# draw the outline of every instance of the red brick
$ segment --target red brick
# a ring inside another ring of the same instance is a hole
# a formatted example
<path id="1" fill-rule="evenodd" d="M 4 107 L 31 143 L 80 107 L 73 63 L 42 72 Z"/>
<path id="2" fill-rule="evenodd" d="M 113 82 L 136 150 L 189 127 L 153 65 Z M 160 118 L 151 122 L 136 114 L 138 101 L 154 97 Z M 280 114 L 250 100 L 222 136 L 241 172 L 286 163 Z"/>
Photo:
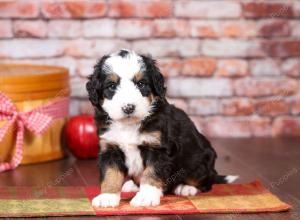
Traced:
<path id="1" fill-rule="evenodd" d="M 11 21 L 9 20 L 0 20 L 0 38 L 9 38 L 13 36 L 12 32 L 12 28 Z"/>
<path id="2" fill-rule="evenodd" d="M 254 119 L 250 119 L 251 123 L 252 135 L 254 137 L 267 137 L 271 136 L 271 120 L 268 118 L 252 118 Z"/>
<path id="3" fill-rule="evenodd" d="M 253 37 L 257 36 L 257 31 L 256 22 L 243 20 L 244 21 L 226 21 L 221 23 L 222 35 L 226 37 L 247 37 L 245 38 Z"/>
<path id="4" fill-rule="evenodd" d="M 178 59 L 166 58 L 165 59 L 161 59 L 157 60 L 158 67 L 159 67 L 162 74 L 166 77 L 171 77 L 176 76 L 180 74 L 182 68 L 182 64 L 181 60 Z"/>
<path id="5" fill-rule="evenodd" d="M 293 4 L 294 16 L 296 17 L 300 17 L 300 2 L 298 1 L 294 1 Z"/>
<path id="6" fill-rule="evenodd" d="M 287 59 L 282 65 L 282 67 L 284 74 L 292 77 L 300 77 L 300 59 L 296 58 L 294 59 Z"/>
<path id="7" fill-rule="evenodd" d="M 227 79 L 219 79 L 211 78 L 209 79 L 205 78 L 205 79 L 197 77 L 188 77 L 180 78 L 176 77 L 178 78 L 171 78 L 167 81 L 168 85 L 168 91 L 167 89 L 168 94 L 172 97 L 204 97 L 202 96 L 209 97 L 227 97 L 232 95 L 232 85 L 231 80 Z"/>
<path id="8" fill-rule="evenodd" d="M 147 20 L 127 19 L 125 20 L 119 20 L 117 23 L 116 32 L 116 36 L 122 38 L 132 39 L 141 38 L 146 38 L 152 36 L 153 24 L 151 21 Z"/>
<path id="9" fill-rule="evenodd" d="M 185 59 L 183 62 L 183 66 L 182 73 L 183 75 L 192 76 L 212 76 L 216 68 L 216 61 L 215 59 L 207 58 L 191 58 L 189 59 Z"/>
<path id="10" fill-rule="evenodd" d="M 168 98 L 168 102 L 171 104 L 175 105 L 176 107 L 181 109 L 186 112 L 188 111 L 188 105 L 186 101 L 187 100 L 176 98 Z"/>
<path id="11" fill-rule="evenodd" d="M 218 21 L 210 21 L 196 20 L 192 20 L 190 23 L 191 32 L 191 36 L 196 37 L 215 38 L 221 35 L 220 22 Z"/>
<path id="12" fill-rule="evenodd" d="M 293 11 L 291 5 L 287 3 L 288 4 L 283 3 L 269 2 L 262 1 L 258 2 L 253 1 L 251 2 L 247 2 L 243 3 L 243 13 L 245 17 L 250 18 L 255 18 L 268 17 L 272 18 L 281 17 L 292 17 L 293 15 Z"/>
<path id="13" fill-rule="evenodd" d="M 257 31 L 256 22 L 243 20 L 244 21 L 238 20 L 230 20 L 226 21 L 191 21 L 192 27 L 192 36 L 207 37 L 212 37 L 210 38 L 219 37 L 232 37 L 249 38 L 257 36 Z"/>
<path id="14" fill-rule="evenodd" d="M 94 55 L 93 48 L 93 42 L 91 41 L 83 40 L 79 39 L 81 40 L 75 40 L 69 41 L 65 47 L 64 53 L 66 56 L 79 57 L 93 57 Z"/>
<path id="15" fill-rule="evenodd" d="M 80 40 L 69 41 L 65 46 L 65 55 L 69 56 L 78 57 L 91 57 L 93 58 L 102 56 L 118 50 L 121 48 L 129 48 L 129 46 L 128 42 L 121 40 L 115 39 L 111 39 L 91 40 L 93 41 L 88 40 L 84 40 L 80 39 Z"/>
<path id="16" fill-rule="evenodd" d="M 282 97 L 274 97 L 276 98 L 265 100 L 259 100 L 255 102 L 255 110 L 258 114 L 266 116 L 275 116 L 285 114 L 287 114 L 289 111 L 288 103 L 282 100 L 278 100 Z"/>
<path id="17" fill-rule="evenodd" d="M 96 40 L 94 43 L 92 53 L 93 51 L 93 57 L 98 57 L 96 58 L 103 56 L 103 55 L 111 53 L 113 51 L 117 51 L 121 49 L 119 48 L 129 48 L 130 50 L 130 45 L 127 41 L 116 39 L 99 39 L 101 40 Z"/>
<path id="18" fill-rule="evenodd" d="M 197 129 L 199 132 L 204 133 L 205 131 L 205 119 L 203 117 L 197 116 L 190 116 L 190 118 L 195 125 Z"/>
<path id="19" fill-rule="evenodd" d="M 79 105 L 79 113 L 82 114 L 87 114 L 92 115 L 94 114 L 94 110 L 93 106 L 92 106 L 90 101 L 86 100 L 80 100 Z"/>
<path id="20" fill-rule="evenodd" d="M 83 23 L 83 35 L 86 37 L 115 37 L 116 33 L 116 20 L 110 19 L 88 19 L 90 20 L 85 20 Z"/>
<path id="21" fill-rule="evenodd" d="M 189 36 L 189 22 L 185 20 L 177 20 L 171 19 L 173 20 L 161 19 L 158 19 L 154 20 L 153 32 L 152 35 L 155 37 L 174 37 L 178 36 L 181 37 L 185 37 Z"/>
<path id="22" fill-rule="evenodd" d="M 37 20 L 33 21 L 27 21 L 23 20 L 21 21 L 15 21 L 14 24 L 14 32 L 15 36 L 20 37 L 34 37 L 41 38 L 45 37 L 47 33 L 46 24 L 45 22 Z"/>
<path id="23" fill-rule="evenodd" d="M 96 64 L 96 60 L 94 59 L 80 59 L 77 61 L 77 65 L 76 70 L 77 74 L 81 76 L 82 77 L 86 77 L 92 74 L 93 72 L 94 65 Z"/>
<path id="24" fill-rule="evenodd" d="M 189 108 L 188 113 L 194 115 L 214 115 L 218 113 L 219 111 L 218 101 L 215 99 L 192 99 L 188 101 L 188 104 Z"/>
<path id="25" fill-rule="evenodd" d="M 241 79 L 236 81 L 234 86 L 236 95 L 243 96 L 254 97 L 267 96 L 276 95 L 282 97 L 294 94 L 298 91 L 299 87 L 299 83 L 297 81 L 289 79 L 268 79 L 264 78 L 258 79 L 259 78 L 253 79 L 255 78 L 251 79 Z"/>
<path id="26" fill-rule="evenodd" d="M 44 65 L 52 65 L 64 67 L 68 69 L 69 71 L 70 76 L 72 76 L 76 75 L 76 66 L 77 60 L 74 59 L 69 57 L 59 57 L 55 58 L 51 58 L 39 59 L 31 60 L 29 63 L 36 61 L 37 61 L 37 63 Z"/>
<path id="27" fill-rule="evenodd" d="M 260 42 L 253 40 L 229 39 L 220 39 L 216 40 L 204 40 L 201 42 L 202 44 L 201 50 L 202 54 L 206 56 L 221 57 L 260 57 L 265 55 L 261 48 Z"/>
<path id="28" fill-rule="evenodd" d="M 291 113 L 295 115 L 300 115 L 300 99 L 298 99 L 293 101 L 292 100 L 291 107 Z"/>
<path id="29" fill-rule="evenodd" d="M 70 80 L 71 92 L 71 97 L 82 98 L 86 98 L 88 94 L 85 86 L 87 81 L 87 78 L 76 77 L 72 77 Z"/>
<path id="30" fill-rule="evenodd" d="M 248 64 L 246 61 L 237 59 L 230 59 L 226 60 L 223 60 L 219 61 L 218 66 L 216 73 L 217 75 L 225 77 L 242 77 L 248 75 L 249 71 L 248 70 Z"/>
<path id="31" fill-rule="evenodd" d="M 0 41 L 0 58 L 35 58 L 50 57 L 54 57 L 63 55 L 64 49 L 64 45 L 65 45 L 63 41 L 52 40 L 30 39 L 16 39 L 12 40 L 4 40 Z M 13 48 L 19 48 L 17 49 L 11 49 Z"/>
<path id="32" fill-rule="evenodd" d="M 294 20 L 290 21 L 291 36 L 294 37 L 300 37 L 300 23 L 299 18 L 298 20 Z"/>
<path id="33" fill-rule="evenodd" d="M 289 36 L 291 30 L 290 29 L 289 22 L 286 20 L 277 20 L 271 19 L 269 20 L 261 21 L 258 23 L 259 35 L 259 36 L 268 37 L 282 37 Z"/>
<path id="34" fill-rule="evenodd" d="M 109 0 L 109 7 L 110 9 L 108 15 L 114 17 L 145 17 L 149 18 L 166 17 L 170 17 L 172 14 L 172 1 L 168 0 L 163 1 L 159 0 L 146 0 L 139 2 L 132 0 Z"/>
<path id="35" fill-rule="evenodd" d="M 217 1 L 213 0 L 199 1 L 193 0 L 187 1 L 181 0 L 175 2 L 175 7 L 174 12 L 175 16 L 179 17 L 200 18 L 236 18 L 240 17 L 241 13 L 241 10 L 240 5 L 238 2 L 230 1 Z"/>
<path id="36" fill-rule="evenodd" d="M 264 136 L 262 137 L 270 136 L 271 130 L 271 126 L 270 119 L 262 118 L 227 118 L 217 117 L 207 118 L 204 133 L 211 137 L 243 137 Z"/>
<path id="37" fill-rule="evenodd" d="M 253 102 L 251 100 L 245 99 L 231 99 L 225 100 L 227 99 L 223 100 L 222 100 L 220 104 L 220 112 L 222 115 L 231 116 L 240 116 L 249 115 L 253 114 L 254 110 Z"/>
<path id="38" fill-rule="evenodd" d="M 264 52 L 268 55 L 272 57 L 283 57 L 296 56 L 300 56 L 300 41 L 298 40 L 264 40 L 266 41 L 262 41 L 262 45 L 261 46 Z"/>
<path id="39" fill-rule="evenodd" d="M 48 35 L 49 37 L 60 38 L 73 38 L 80 37 L 82 34 L 82 26 L 80 21 L 72 20 L 50 20 L 48 26 Z"/>
<path id="40" fill-rule="evenodd" d="M 153 57 L 179 57 L 177 56 L 188 57 L 196 56 L 199 54 L 200 46 L 200 41 L 197 39 L 177 39 L 172 38 L 170 39 L 157 39 L 143 40 L 133 41 L 132 46 L 133 49 L 140 53 L 143 53 L 148 54 L 146 53 L 152 54 Z"/>
<path id="41" fill-rule="evenodd" d="M 156 1 L 151 0 L 151 3 L 148 4 L 150 5 L 142 6 L 146 8 L 146 10 L 144 16 L 149 17 L 168 17 L 172 15 L 172 10 L 173 8 L 172 1 L 164 0 L 166 1 L 159 1 L 161 0 Z"/>
<path id="42" fill-rule="evenodd" d="M 123 1 L 117 0 L 111 0 L 109 1 L 109 5 L 110 11 L 109 9 L 108 15 L 114 17 L 135 17 L 136 10 L 135 6 L 136 7 L 133 1 L 129 1 L 121 0 Z"/>
<path id="43" fill-rule="evenodd" d="M 300 118 L 294 118 L 286 116 L 282 116 L 284 117 L 279 117 L 274 120 L 272 127 L 272 133 L 274 136 L 289 137 L 299 137 L 300 135 Z"/>
<path id="44" fill-rule="evenodd" d="M 250 65 L 251 74 L 255 76 L 277 76 L 281 74 L 281 64 L 280 60 L 267 58 L 269 59 L 255 59 L 250 61 Z"/>
<path id="45" fill-rule="evenodd" d="M 68 0 L 70 1 L 64 0 L 46 0 L 42 2 L 41 8 L 43 16 L 47 18 L 83 18 L 102 17 L 106 14 L 107 6 L 104 0 L 95 1 L 87 0 L 89 1 Z"/>
<path id="46" fill-rule="evenodd" d="M 4 1 L 0 1 L 0 18 L 33 18 L 37 17 L 39 13 L 38 3 L 39 2 L 30 0 L 26 1 L 6 0 L 2 0 Z"/>
<path id="47" fill-rule="evenodd" d="M 75 116 L 80 114 L 79 109 L 79 103 L 80 103 L 79 99 L 72 98 L 70 102 L 69 113 L 70 116 Z"/>

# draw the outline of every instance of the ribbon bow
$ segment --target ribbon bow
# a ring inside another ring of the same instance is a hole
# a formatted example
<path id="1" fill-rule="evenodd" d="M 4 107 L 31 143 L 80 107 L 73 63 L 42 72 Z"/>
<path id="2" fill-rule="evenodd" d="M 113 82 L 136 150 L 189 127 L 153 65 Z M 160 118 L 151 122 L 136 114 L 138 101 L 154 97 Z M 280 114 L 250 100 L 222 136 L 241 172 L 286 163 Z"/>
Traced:
<path id="1" fill-rule="evenodd" d="M 0 91 L 0 121 L 7 120 L 8 122 L 4 126 L 0 128 L 0 143 L 1 143 L 5 135 L 10 127 L 16 122 L 17 129 L 15 149 L 15 154 L 10 162 L 0 163 L 0 172 L 16 168 L 21 162 L 23 155 L 23 146 L 24 132 L 25 128 L 37 135 L 45 132 L 54 119 L 67 116 L 68 112 L 69 98 L 65 97 L 57 99 L 52 102 L 27 112 L 18 112 L 16 107 L 10 99 L 2 93 Z"/>

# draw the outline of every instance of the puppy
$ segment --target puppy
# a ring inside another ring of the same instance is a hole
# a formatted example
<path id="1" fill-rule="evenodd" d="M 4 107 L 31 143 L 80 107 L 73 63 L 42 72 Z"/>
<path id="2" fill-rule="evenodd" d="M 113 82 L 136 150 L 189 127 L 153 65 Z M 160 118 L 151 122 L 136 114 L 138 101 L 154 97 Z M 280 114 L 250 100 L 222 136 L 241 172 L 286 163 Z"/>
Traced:
<path id="1" fill-rule="evenodd" d="M 215 169 L 216 153 L 209 142 L 196 128 L 185 112 L 168 103 L 165 96 L 166 90 L 163 77 L 155 62 L 151 57 L 137 54 L 128 50 L 120 50 L 119 52 L 104 56 L 95 66 L 93 72 L 86 85 L 90 100 L 95 109 L 95 119 L 100 139 L 100 146 L 99 163 L 101 187 L 101 194 L 93 199 L 92 205 L 96 207 L 114 207 L 119 205 L 121 191 L 138 191 L 130 203 L 133 206 L 155 206 L 160 204 L 160 200 L 164 193 L 172 192 L 178 195 L 191 196 L 200 191 L 205 192 L 210 190 L 214 183 L 229 183 L 235 180 L 237 176 L 219 176 Z"/>

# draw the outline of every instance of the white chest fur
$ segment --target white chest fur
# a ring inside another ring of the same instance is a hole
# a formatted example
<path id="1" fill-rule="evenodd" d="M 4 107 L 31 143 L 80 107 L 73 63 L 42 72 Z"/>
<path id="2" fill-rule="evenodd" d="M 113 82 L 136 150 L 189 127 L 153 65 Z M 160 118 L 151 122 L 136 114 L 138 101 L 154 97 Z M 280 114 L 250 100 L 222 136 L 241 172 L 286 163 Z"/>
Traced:
<path id="1" fill-rule="evenodd" d="M 137 146 L 142 143 L 142 136 L 139 131 L 139 124 L 133 124 L 129 125 L 124 123 L 114 122 L 110 127 L 110 129 L 99 138 L 104 139 L 109 142 L 117 143 L 120 149 L 124 152 L 125 156 L 125 162 L 128 169 L 128 175 L 133 176 L 139 176 L 142 172 L 144 168 L 143 165 L 143 161 L 141 157 L 140 151 Z"/>
<path id="2" fill-rule="evenodd" d="M 109 130 L 100 137 L 108 141 L 116 143 L 120 145 L 136 145 L 140 144 L 140 139 L 139 124 L 127 124 L 119 122 L 115 122 L 110 125 L 110 126 Z"/>

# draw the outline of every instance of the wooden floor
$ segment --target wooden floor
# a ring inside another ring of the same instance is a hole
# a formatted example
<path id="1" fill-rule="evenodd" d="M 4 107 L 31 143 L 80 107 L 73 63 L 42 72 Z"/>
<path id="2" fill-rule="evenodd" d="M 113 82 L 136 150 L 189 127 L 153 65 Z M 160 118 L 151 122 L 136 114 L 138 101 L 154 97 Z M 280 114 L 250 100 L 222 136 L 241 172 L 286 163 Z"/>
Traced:
<path id="1" fill-rule="evenodd" d="M 298 187 L 300 187 L 300 139 L 213 139 L 212 142 L 219 155 L 217 163 L 217 170 L 223 174 L 235 174 L 240 176 L 239 182 L 246 182 L 260 179 L 268 189 L 277 195 L 283 200 L 293 206 L 293 210 L 289 212 L 268 214 L 221 214 L 181 215 L 129 216 L 103 217 L 103 219 L 131 219 L 148 220 L 173 219 L 196 220 L 204 219 L 215 220 L 238 220 L 242 219 L 260 220 L 262 219 L 283 220 L 287 219 L 300 220 L 300 191 Z M 14 171 L 0 174 L 0 186 L 44 186 L 50 184 L 65 186 L 69 185 L 73 186 L 98 185 L 98 173 L 95 160 L 78 161 L 73 158 L 67 159 L 34 165 L 21 166 Z M 68 217 L 72 219 L 90 219 L 95 218 L 99 219 L 101 217 Z M 69 175 L 63 175 L 69 171 Z"/>

